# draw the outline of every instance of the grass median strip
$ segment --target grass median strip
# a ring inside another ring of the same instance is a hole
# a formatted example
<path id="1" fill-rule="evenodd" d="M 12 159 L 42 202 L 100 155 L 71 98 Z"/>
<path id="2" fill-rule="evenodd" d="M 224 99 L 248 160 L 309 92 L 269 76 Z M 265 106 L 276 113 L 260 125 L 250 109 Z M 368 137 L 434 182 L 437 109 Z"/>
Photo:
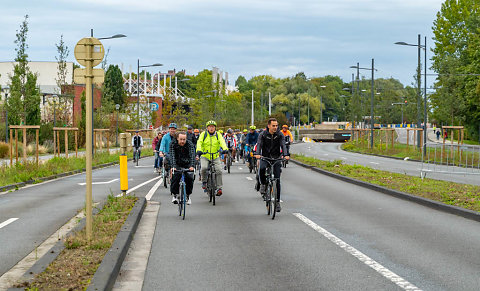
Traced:
<path id="1" fill-rule="evenodd" d="M 29 161 L 26 163 L 20 162 L 11 167 L 6 165 L 0 166 L 0 187 L 13 184 L 41 178 L 77 170 L 83 170 L 86 166 L 86 161 L 85 157 L 72 157 L 68 158 L 62 157 L 55 157 L 37 165 L 35 162 Z M 112 154 L 107 152 L 96 153 L 92 160 L 93 166 L 119 161 L 119 154 Z M 150 149 L 144 149 L 142 152 L 142 156 L 144 157 L 153 155 L 153 151 Z M 132 158 L 132 153 L 128 152 L 127 156 Z"/>
<path id="2" fill-rule="evenodd" d="M 351 165 L 343 164 L 343 160 L 325 161 L 302 155 L 292 155 L 293 158 L 303 163 L 320 168 L 324 170 L 388 188 L 437 201 L 447 204 L 461 207 L 475 211 L 480 211 L 480 186 L 462 184 L 425 178 L 416 177 L 384 171 L 374 169 L 358 165 Z"/>
<path id="3" fill-rule="evenodd" d="M 64 240 L 65 248 L 59 255 L 47 268 L 43 273 L 36 275 L 34 282 L 22 284 L 16 287 L 23 287 L 27 290 L 83 290 L 87 288 L 103 258 L 111 246 L 135 203 L 137 199 L 135 196 L 128 196 L 116 197 L 110 195 L 102 210 L 94 216 L 93 231 L 93 239 L 89 244 L 86 238 L 85 229 L 68 237 Z"/>

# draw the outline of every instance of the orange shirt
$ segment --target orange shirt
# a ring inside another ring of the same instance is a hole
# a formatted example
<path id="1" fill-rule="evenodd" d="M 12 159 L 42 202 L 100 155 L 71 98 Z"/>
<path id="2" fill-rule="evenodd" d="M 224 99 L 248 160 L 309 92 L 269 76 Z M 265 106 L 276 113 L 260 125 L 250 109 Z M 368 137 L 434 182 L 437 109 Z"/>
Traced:
<path id="1" fill-rule="evenodd" d="M 285 131 L 282 129 L 281 131 L 284 135 L 285 136 L 290 136 L 290 142 L 293 142 L 293 137 L 291 133 L 288 129 Z"/>

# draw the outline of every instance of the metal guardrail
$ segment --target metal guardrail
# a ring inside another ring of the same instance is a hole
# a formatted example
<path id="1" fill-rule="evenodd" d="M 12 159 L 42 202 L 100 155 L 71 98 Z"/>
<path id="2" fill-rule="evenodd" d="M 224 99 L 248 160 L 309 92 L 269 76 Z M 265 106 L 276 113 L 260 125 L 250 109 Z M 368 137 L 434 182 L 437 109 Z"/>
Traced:
<path id="1" fill-rule="evenodd" d="M 428 173 L 438 173 L 468 175 L 480 175 L 480 146 L 458 144 L 436 143 L 427 143 L 426 150 L 422 156 L 422 160 L 421 177 L 423 178 Z"/>

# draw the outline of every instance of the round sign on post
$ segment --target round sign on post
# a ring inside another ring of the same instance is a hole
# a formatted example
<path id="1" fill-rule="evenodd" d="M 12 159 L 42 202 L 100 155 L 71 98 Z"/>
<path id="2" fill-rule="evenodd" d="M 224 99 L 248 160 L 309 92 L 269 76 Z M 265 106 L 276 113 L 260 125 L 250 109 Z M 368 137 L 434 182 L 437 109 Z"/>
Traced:
<path id="1" fill-rule="evenodd" d="M 74 54 L 76 59 L 80 65 L 87 66 L 87 61 L 86 63 L 87 55 L 87 51 L 90 46 L 92 46 L 92 60 L 93 58 L 92 66 L 94 67 L 98 65 L 102 62 L 105 53 L 103 45 L 98 39 L 92 37 L 88 38 L 84 38 L 79 41 L 76 45 L 74 50 Z"/>
<path id="2" fill-rule="evenodd" d="M 155 102 L 151 102 L 153 103 L 150 103 L 150 110 L 153 111 L 158 111 L 159 109 L 159 104 Z"/>

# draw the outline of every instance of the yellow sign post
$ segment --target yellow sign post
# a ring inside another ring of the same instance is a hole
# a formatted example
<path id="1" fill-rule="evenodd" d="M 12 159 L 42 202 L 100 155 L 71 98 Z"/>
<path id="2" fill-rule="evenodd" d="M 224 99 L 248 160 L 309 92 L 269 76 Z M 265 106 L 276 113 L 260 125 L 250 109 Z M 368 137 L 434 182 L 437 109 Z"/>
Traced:
<path id="1" fill-rule="evenodd" d="M 90 241 L 92 237 L 92 228 L 93 224 L 92 209 L 92 135 L 93 131 L 92 116 L 92 106 L 93 102 L 92 89 L 92 83 L 102 83 L 104 74 L 102 70 L 94 69 L 92 68 L 101 63 L 104 57 L 104 47 L 98 39 L 92 37 L 80 39 L 75 47 L 74 52 L 75 57 L 78 62 L 86 68 L 84 69 L 76 69 L 74 73 L 74 79 L 76 83 L 84 83 L 86 86 L 86 165 L 86 230 L 87 240 Z"/>

